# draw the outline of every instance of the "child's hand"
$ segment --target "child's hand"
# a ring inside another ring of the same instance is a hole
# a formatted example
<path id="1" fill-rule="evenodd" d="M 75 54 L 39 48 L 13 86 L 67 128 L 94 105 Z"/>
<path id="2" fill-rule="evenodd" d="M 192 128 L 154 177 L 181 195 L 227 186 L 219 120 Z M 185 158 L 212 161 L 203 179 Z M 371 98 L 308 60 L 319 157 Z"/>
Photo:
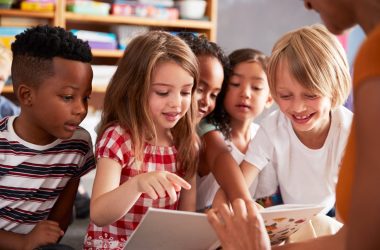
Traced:
<path id="1" fill-rule="evenodd" d="M 158 197 L 162 198 L 166 196 L 166 192 L 168 194 L 172 202 L 177 200 L 177 196 L 176 192 L 178 192 L 183 188 L 189 190 L 191 187 L 191 185 L 183 179 L 177 175 L 166 171 L 156 171 L 152 172 L 141 174 L 135 177 L 137 179 L 138 191 L 144 193 L 148 194 L 152 199 L 157 199 Z"/>
<path id="2" fill-rule="evenodd" d="M 40 246 L 56 243 L 60 237 L 64 235 L 64 233 L 59 226 L 57 222 L 49 220 L 43 220 L 38 223 L 30 233 L 26 235 L 26 245 L 25 249 L 34 249 Z"/>

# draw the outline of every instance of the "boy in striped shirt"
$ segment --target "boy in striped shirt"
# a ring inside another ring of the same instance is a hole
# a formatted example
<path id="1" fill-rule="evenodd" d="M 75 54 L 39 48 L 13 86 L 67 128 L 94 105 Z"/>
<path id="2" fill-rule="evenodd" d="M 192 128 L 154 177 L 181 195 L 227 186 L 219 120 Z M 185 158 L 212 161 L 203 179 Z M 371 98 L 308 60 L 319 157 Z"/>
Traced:
<path id="1" fill-rule="evenodd" d="M 90 64 L 92 57 L 90 48 L 87 43 L 77 38 L 62 28 L 46 26 L 39 26 L 28 29 L 17 36 L 12 46 L 13 59 L 11 72 L 14 90 L 21 108 L 21 112 L 19 116 L 6 117 L 0 121 L 0 249 L 34 249 L 45 245 L 57 243 L 70 222 L 72 208 L 80 178 L 84 174 L 95 167 L 94 159 L 90 135 L 83 129 L 78 126 L 87 114 L 88 100 L 91 93 L 92 71 Z"/>

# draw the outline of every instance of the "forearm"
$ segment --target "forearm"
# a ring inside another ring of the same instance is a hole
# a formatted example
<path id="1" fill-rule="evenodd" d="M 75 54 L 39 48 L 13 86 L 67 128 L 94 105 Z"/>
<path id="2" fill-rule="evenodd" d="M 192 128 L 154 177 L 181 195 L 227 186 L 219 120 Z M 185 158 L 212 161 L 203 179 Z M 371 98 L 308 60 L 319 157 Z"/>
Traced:
<path id="1" fill-rule="evenodd" d="M 229 152 L 226 152 L 219 155 L 215 160 L 214 166 L 211 170 L 216 179 L 218 183 L 225 193 L 230 202 L 238 198 L 245 200 L 250 200 L 251 198 L 245 179 L 238 165 Z"/>
<path id="2" fill-rule="evenodd" d="M 138 199 L 142 193 L 138 191 L 136 177 L 134 177 L 125 182 L 121 185 L 113 190 L 108 192 L 101 195 L 95 199 L 91 199 L 90 210 L 90 216 L 92 221 L 98 226 L 103 226 L 108 225 L 116 221 L 125 215 L 135 203 Z M 123 197 L 122 199 L 119 197 Z"/>
<path id="3" fill-rule="evenodd" d="M 61 229 L 65 232 L 67 229 L 71 221 L 73 206 L 77 191 L 80 180 L 76 179 L 77 180 L 72 180 L 68 182 L 65 188 L 62 192 L 58 198 L 58 199 L 51 210 L 48 217 L 48 220 L 50 220 L 58 222 Z"/>
<path id="4" fill-rule="evenodd" d="M 215 195 L 212 203 L 212 207 L 215 208 L 219 207 L 223 204 L 228 204 L 229 202 L 224 191 L 222 190 L 224 189 L 219 188 Z"/>
<path id="5" fill-rule="evenodd" d="M 189 190 L 182 189 L 181 191 L 179 203 L 179 208 L 177 209 L 184 211 L 192 211 L 192 212 L 196 211 L 196 178 L 195 176 L 191 179 L 190 183 L 191 185 L 191 189 Z"/>
<path id="6" fill-rule="evenodd" d="M 28 247 L 28 243 L 26 235 L 20 234 L 15 233 L 2 230 L 0 230 L 0 249 L 7 250 L 28 250 L 32 247 Z"/>

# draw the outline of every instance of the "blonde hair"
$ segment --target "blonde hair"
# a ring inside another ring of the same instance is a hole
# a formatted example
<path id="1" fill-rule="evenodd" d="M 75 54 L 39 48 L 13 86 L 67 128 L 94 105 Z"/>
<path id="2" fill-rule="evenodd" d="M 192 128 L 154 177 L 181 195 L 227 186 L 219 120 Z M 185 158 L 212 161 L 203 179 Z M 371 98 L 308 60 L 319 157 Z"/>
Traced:
<path id="1" fill-rule="evenodd" d="M 144 145 L 147 139 L 156 139 L 156 132 L 154 123 L 151 117 L 148 102 L 149 90 L 151 86 L 151 81 L 152 73 L 157 65 L 162 62 L 173 61 L 179 65 L 191 75 L 194 79 L 193 94 L 199 79 L 198 63 L 195 56 L 183 40 L 166 32 L 160 31 L 152 31 L 145 34 L 138 36 L 130 42 L 123 56 L 119 62 L 118 67 L 107 88 L 102 116 L 98 131 L 99 136 L 110 126 L 116 123 L 125 129 L 130 133 L 133 144 L 133 148 L 136 159 L 142 160 L 144 149 Z M 171 130 L 173 138 L 177 151 L 177 169 L 185 174 L 185 178 L 191 177 L 195 174 L 198 156 L 199 140 L 195 130 L 196 122 L 195 101 L 192 97 L 190 108 L 188 112 L 177 123 Z"/>
<path id="2" fill-rule="evenodd" d="M 343 104 L 349 95 L 351 88 L 351 80 L 348 63 L 346 57 L 345 51 L 335 36 L 334 36 L 322 25 L 311 25 L 287 33 L 278 40 L 274 45 L 268 66 L 268 79 L 271 92 L 273 97 L 277 98 L 276 87 L 277 81 L 282 81 L 276 77 L 279 65 L 286 60 L 289 67 L 289 73 L 305 88 L 313 92 L 330 98 L 332 103 L 333 108 Z"/>

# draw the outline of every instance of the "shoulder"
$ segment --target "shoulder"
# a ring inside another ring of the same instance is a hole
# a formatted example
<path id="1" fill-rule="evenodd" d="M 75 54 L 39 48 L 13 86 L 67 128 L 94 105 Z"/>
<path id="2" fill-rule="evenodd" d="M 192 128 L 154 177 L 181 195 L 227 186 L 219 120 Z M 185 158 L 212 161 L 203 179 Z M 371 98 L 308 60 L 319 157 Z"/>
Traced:
<path id="1" fill-rule="evenodd" d="M 346 130 L 350 130 L 351 125 L 353 117 L 353 113 L 350 110 L 343 106 L 340 106 L 338 107 L 332 111 L 332 118 L 335 124 L 336 124 Z"/>
<path id="2" fill-rule="evenodd" d="M 260 125 L 256 123 L 252 122 L 250 128 L 250 135 L 252 139 L 256 134 L 260 127 Z"/>
<path id="3" fill-rule="evenodd" d="M 85 140 L 91 142 L 91 137 L 89 132 L 85 129 L 81 127 L 78 127 L 71 138 L 72 139 L 80 139 Z"/>
<path id="4" fill-rule="evenodd" d="M 380 41 L 380 25 L 378 25 L 367 37 L 360 48 L 355 59 L 353 79 L 354 77 L 354 84 L 361 82 L 371 77 L 378 77 L 380 74 L 380 45 L 379 47 Z"/>
<path id="5" fill-rule="evenodd" d="M 96 145 L 98 149 L 103 148 L 112 148 L 117 151 L 118 150 L 130 150 L 132 147 L 132 141 L 130 133 L 119 125 L 112 125 L 105 130 L 102 135 L 100 135 L 99 139 Z"/>
<path id="6" fill-rule="evenodd" d="M 260 123 L 260 130 L 263 130 L 269 132 L 275 132 L 277 129 L 282 127 L 287 124 L 287 121 L 285 116 L 279 109 L 277 110 L 276 110 L 267 115 Z"/>
<path id="7" fill-rule="evenodd" d="M 9 117 L 5 117 L 5 118 L 0 119 L 0 132 L 3 132 L 8 130 L 8 121 Z"/>
<path id="8" fill-rule="evenodd" d="M 18 115 L 21 109 L 12 102 L 3 96 L 0 95 L 0 117 L 10 116 L 14 115 Z"/>
<path id="9" fill-rule="evenodd" d="M 207 133 L 211 131 L 217 130 L 216 126 L 210 123 L 209 123 L 204 119 L 199 123 L 198 127 L 198 131 L 197 131 L 199 136 L 201 137 L 205 135 Z"/>

